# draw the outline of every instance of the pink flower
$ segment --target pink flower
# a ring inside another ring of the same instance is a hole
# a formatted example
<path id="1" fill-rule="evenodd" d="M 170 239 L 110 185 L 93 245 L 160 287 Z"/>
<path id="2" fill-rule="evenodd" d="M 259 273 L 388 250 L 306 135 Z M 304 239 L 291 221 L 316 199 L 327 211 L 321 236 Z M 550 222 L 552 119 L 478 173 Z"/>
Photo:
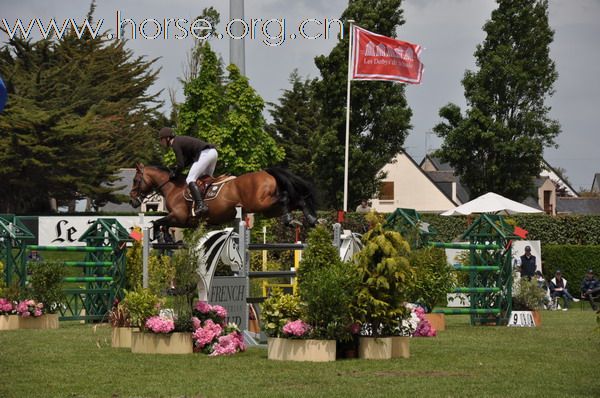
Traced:
<path id="1" fill-rule="evenodd" d="M 196 304 L 195 309 L 201 313 L 206 314 L 210 312 L 211 311 L 211 307 L 207 302 L 203 301 L 198 301 Z"/>
<path id="2" fill-rule="evenodd" d="M 224 307 L 217 305 L 213 306 L 212 307 L 212 311 L 214 311 L 217 315 L 218 316 L 224 320 L 226 317 L 227 319 L 227 311 Z"/>
<path id="3" fill-rule="evenodd" d="M 174 321 L 170 319 L 163 318 L 159 316 L 153 316 L 147 320 L 145 324 L 146 328 L 150 330 L 155 333 L 169 333 L 173 331 L 175 327 L 174 325 Z"/>
<path id="4" fill-rule="evenodd" d="M 304 335 L 309 331 L 311 327 L 307 324 L 301 320 L 295 320 L 297 321 L 289 322 L 283 327 L 283 331 L 285 335 L 300 337 Z"/>
<path id="5" fill-rule="evenodd" d="M 361 325 L 357 323 L 353 323 L 350 327 L 350 332 L 355 335 L 359 334 L 361 330 Z"/>
<path id="6" fill-rule="evenodd" d="M 196 317 L 192 317 L 193 329 L 196 330 L 201 327 L 201 320 Z"/>
<path id="7" fill-rule="evenodd" d="M 211 319 L 207 319 L 202 327 L 198 328 L 192 335 L 192 337 L 195 342 L 195 346 L 201 349 L 211 343 L 222 333 L 222 328 L 220 324 L 214 323 Z"/>
<path id="8" fill-rule="evenodd" d="M 8 300 L 4 298 L 0 298 L 0 314 L 12 314 L 15 309 L 12 303 Z"/>
<path id="9" fill-rule="evenodd" d="M 231 355 L 236 353 L 239 351 L 244 351 L 246 347 L 243 341 L 243 338 L 240 333 L 234 332 L 224 336 L 220 336 L 216 342 L 213 347 L 213 351 L 209 356 Z"/>
<path id="10" fill-rule="evenodd" d="M 42 311 L 38 309 L 37 308 L 34 312 L 34 316 L 37 317 L 41 316 L 42 315 Z"/>

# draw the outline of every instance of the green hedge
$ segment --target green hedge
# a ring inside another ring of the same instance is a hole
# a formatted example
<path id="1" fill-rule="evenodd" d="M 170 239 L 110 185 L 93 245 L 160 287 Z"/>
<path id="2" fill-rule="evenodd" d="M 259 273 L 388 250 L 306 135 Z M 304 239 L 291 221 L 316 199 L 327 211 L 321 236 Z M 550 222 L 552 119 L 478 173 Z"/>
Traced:
<path id="1" fill-rule="evenodd" d="M 600 270 L 600 245 L 556 245 L 548 244 L 542 246 L 543 273 L 548 281 L 554 276 L 556 270 L 560 268 L 563 277 L 567 279 L 569 291 L 575 296 L 579 296 L 580 286 L 583 279 L 588 269 L 594 269 L 596 275 Z"/>

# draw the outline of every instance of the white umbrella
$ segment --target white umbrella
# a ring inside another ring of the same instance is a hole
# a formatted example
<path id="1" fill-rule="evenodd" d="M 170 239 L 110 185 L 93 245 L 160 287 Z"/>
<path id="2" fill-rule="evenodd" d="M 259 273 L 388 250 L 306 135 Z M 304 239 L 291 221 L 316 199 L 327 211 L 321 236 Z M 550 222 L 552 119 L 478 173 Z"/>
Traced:
<path id="1" fill-rule="evenodd" d="M 492 192 L 490 192 L 448 211 L 441 214 L 442 216 L 463 215 L 467 215 L 475 213 L 497 213 L 504 212 L 509 214 L 524 213 L 541 213 L 541 210 L 530 207 L 518 202 L 514 201 Z"/>

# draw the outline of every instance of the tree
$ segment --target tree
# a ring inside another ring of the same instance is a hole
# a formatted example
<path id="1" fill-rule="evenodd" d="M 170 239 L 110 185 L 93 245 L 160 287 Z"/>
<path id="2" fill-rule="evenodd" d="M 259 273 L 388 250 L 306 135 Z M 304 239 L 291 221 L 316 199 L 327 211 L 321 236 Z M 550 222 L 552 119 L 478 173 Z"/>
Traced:
<path id="1" fill-rule="evenodd" d="M 544 101 L 553 94 L 553 87 L 558 75 L 549 54 L 549 46 L 554 37 L 548 22 L 548 0 L 497 0 L 498 8 L 492 12 L 491 19 L 483 26 L 487 36 L 483 43 L 477 46 L 475 53 L 477 71 L 467 71 L 462 81 L 468 108 L 464 116 L 457 105 L 449 104 L 440 109 L 439 116 L 447 120 L 433 127 L 434 132 L 444 140 L 440 150 L 435 153 L 444 161 L 450 163 L 474 197 L 492 191 L 519 201 L 527 197 L 533 189 L 533 179 L 541 170 L 544 148 L 555 145 L 555 138 L 560 132 L 560 125 L 548 116 L 550 109 Z"/>
<path id="2" fill-rule="evenodd" d="M 6 77 L 10 98 L 7 108 L 0 118 L 0 131 L 7 138 L 0 143 L 0 177 L 4 183 L 0 193 L 0 207 L 3 212 L 19 212 L 46 211 L 50 209 L 51 199 L 66 201 L 88 197 L 97 205 L 109 200 L 116 201 L 114 181 L 119 167 L 129 166 L 139 159 L 146 161 L 156 158 L 153 121 L 158 116 L 156 96 L 146 93 L 155 80 L 157 72 L 151 70 L 154 61 L 147 61 L 141 57 L 135 58 L 124 42 L 109 41 L 102 35 L 94 38 L 87 34 L 80 39 L 72 30 L 63 37 L 33 42 L 15 37 L 0 49 L 0 74 Z M 92 19 L 94 3 L 87 18 Z"/>
<path id="3" fill-rule="evenodd" d="M 196 77 L 192 77 L 184 84 L 185 102 L 178 107 L 178 122 L 177 133 L 185 135 L 194 136 L 216 145 L 219 152 L 218 172 L 225 172 L 238 175 L 263 168 L 276 163 L 283 159 L 285 153 L 265 130 L 265 122 L 263 117 L 264 101 L 250 85 L 247 78 L 242 76 L 235 65 L 231 65 L 227 68 L 228 76 L 224 77 L 222 64 L 208 42 L 201 42 L 194 53 L 198 58 L 199 68 Z M 174 160 L 171 152 L 166 157 L 167 162 Z"/>
<path id="4" fill-rule="evenodd" d="M 410 120 L 412 113 L 406 102 L 404 85 L 387 82 L 374 81 L 364 82 L 352 82 L 351 99 L 349 181 L 349 203 L 357 203 L 361 198 L 372 197 L 376 192 L 382 176 L 378 172 L 400 152 L 410 128 Z M 319 166 L 315 168 L 315 180 L 317 184 L 322 207 L 341 208 L 343 188 L 345 133 L 346 87 L 347 78 L 348 37 L 341 39 L 329 55 L 316 57 L 315 62 L 322 78 L 316 83 L 316 96 L 321 102 L 321 125 L 318 132 L 320 139 L 312 145 L 313 163 Z M 347 8 L 342 15 L 343 20 L 354 19 L 361 27 L 386 36 L 396 37 L 396 29 L 404 23 L 401 6 L 401 0 L 351 0 Z"/>
<path id="5" fill-rule="evenodd" d="M 278 143 L 285 151 L 285 157 L 282 162 L 282 166 L 288 168 L 293 172 L 306 178 L 314 180 L 314 176 L 316 167 L 312 161 L 313 144 L 318 137 L 318 131 L 320 126 L 319 111 L 319 105 L 314 94 L 315 80 L 302 80 L 295 69 L 290 76 L 289 80 L 291 88 L 285 90 L 279 100 L 279 104 L 271 104 L 270 113 L 274 121 L 268 126 L 268 130 Z"/>

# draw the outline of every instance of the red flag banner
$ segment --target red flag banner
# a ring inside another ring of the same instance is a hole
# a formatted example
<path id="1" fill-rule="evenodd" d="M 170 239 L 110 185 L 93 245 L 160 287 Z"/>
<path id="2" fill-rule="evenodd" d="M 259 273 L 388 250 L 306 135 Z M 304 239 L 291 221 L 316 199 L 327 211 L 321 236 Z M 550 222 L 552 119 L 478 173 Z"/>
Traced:
<path id="1" fill-rule="evenodd" d="M 371 32 L 357 26 L 353 26 L 353 61 L 352 80 L 378 80 L 397 81 L 414 84 L 420 84 L 424 67 L 419 58 L 422 50 L 421 46 L 391 38 Z"/>
<path id="2" fill-rule="evenodd" d="M 514 229 L 513 233 L 517 236 L 523 239 L 526 239 L 528 232 L 528 231 L 524 229 L 517 226 L 515 226 Z"/>

